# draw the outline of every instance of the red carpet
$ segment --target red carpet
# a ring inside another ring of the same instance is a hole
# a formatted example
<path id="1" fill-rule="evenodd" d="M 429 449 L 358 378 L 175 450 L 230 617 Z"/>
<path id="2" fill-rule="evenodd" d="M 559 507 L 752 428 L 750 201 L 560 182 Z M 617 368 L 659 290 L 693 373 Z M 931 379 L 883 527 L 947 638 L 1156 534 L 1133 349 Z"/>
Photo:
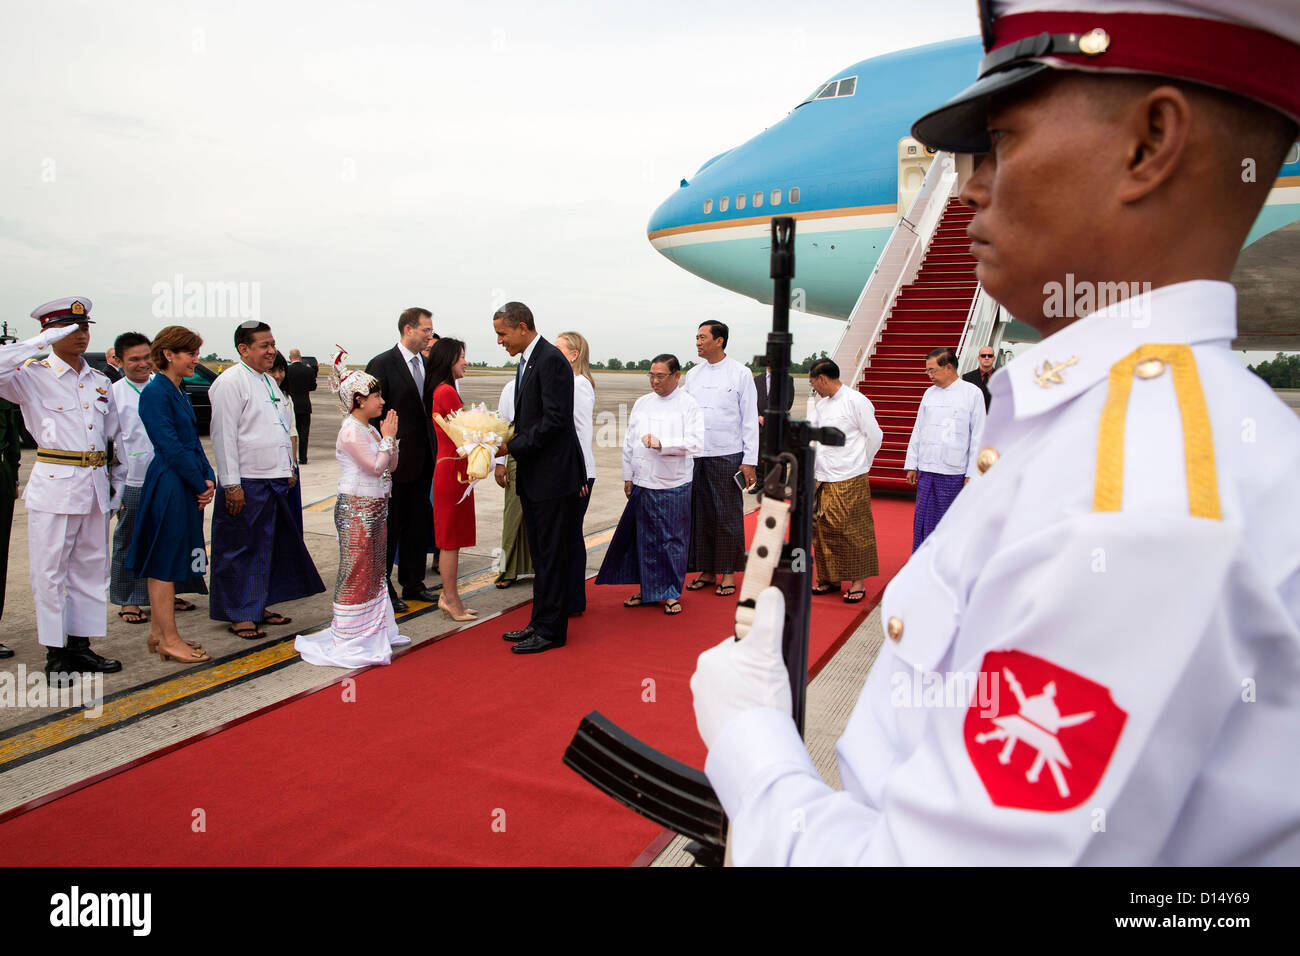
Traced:
<path id="1" fill-rule="evenodd" d="M 391 666 L 368 670 L 355 679 L 354 701 L 344 700 L 344 685 L 335 685 L 158 757 L 0 824 L 0 865 L 628 865 L 661 830 L 602 794 L 560 763 L 581 716 L 596 708 L 631 732 L 688 764 L 702 767 L 705 752 L 696 732 L 688 684 L 697 654 L 729 633 L 735 598 L 719 599 L 709 591 L 685 595 L 683 615 L 667 619 L 658 608 L 622 609 L 621 602 L 635 589 L 589 585 L 587 615 L 571 621 L 567 648 L 525 658 L 511 654 L 500 634 L 527 623 L 527 606 L 405 655 Z M 863 604 L 850 607 L 834 596 L 814 597 L 810 661 L 818 662 L 870 606 L 910 552 L 913 502 L 885 499 L 872 502 L 883 569 L 879 585 Z"/>

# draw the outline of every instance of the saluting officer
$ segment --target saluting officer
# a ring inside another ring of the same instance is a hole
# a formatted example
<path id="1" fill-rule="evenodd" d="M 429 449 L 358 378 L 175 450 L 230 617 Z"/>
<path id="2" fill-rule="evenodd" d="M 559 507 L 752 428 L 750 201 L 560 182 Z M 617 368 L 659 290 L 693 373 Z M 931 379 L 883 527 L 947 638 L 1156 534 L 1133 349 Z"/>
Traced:
<path id="1" fill-rule="evenodd" d="M 105 448 L 119 427 L 108 379 L 81 358 L 88 348 L 91 299 L 75 296 L 45 303 L 30 314 L 41 322 L 42 332 L 33 338 L 0 347 L 0 396 L 20 405 L 28 432 L 37 440 L 36 459 L 23 496 L 28 512 L 29 561 L 39 642 L 47 648 L 46 672 L 52 682 L 66 683 L 73 672 L 117 672 L 122 664 L 91 651 L 90 638 L 106 635 L 108 542 L 106 521 L 111 493 Z M 48 348 L 51 353 L 46 359 L 34 358 Z"/>
<path id="2" fill-rule="evenodd" d="M 780 639 L 780 592 L 760 595 L 754 631 L 702 654 L 693 684 L 699 729 L 710 749 L 706 771 L 731 819 L 734 859 L 748 863 L 1297 864 L 1300 856 L 1300 548 L 1300 420 L 1229 351 L 1236 329 L 1232 267 L 1296 136 L 1300 109 L 1300 5 L 1262 0 L 1078 0 L 1069 11 L 1048 0 L 982 4 L 985 56 L 976 84 L 914 125 L 912 135 L 932 148 L 986 155 L 960 193 L 976 213 L 968 229 L 983 288 L 1044 337 L 990 378 L 993 399 L 974 480 L 886 590 L 881 608 L 887 638 L 837 749 L 844 793 L 832 793 L 818 777 L 790 718 Z M 1043 296 L 1070 283 L 1093 292 L 1064 311 Z"/>

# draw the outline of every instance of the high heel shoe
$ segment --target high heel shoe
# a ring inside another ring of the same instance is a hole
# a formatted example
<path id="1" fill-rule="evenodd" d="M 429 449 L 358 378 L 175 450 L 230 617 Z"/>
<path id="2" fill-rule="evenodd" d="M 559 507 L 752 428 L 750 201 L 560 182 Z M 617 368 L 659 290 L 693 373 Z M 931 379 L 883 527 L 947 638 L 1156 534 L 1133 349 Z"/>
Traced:
<path id="1" fill-rule="evenodd" d="M 191 656 L 187 657 L 178 656 L 159 646 L 157 650 L 161 660 L 165 662 L 169 659 L 176 662 L 184 664 L 193 664 L 210 661 L 211 657 L 206 651 L 191 649 Z"/>
<path id="2" fill-rule="evenodd" d="M 159 651 L 160 639 L 150 635 L 147 639 L 148 650 L 151 654 Z M 185 643 L 197 650 L 202 650 L 202 645 L 197 642 L 185 640 Z"/>
<path id="3" fill-rule="evenodd" d="M 443 602 L 440 595 L 437 606 L 442 612 L 444 616 L 458 622 L 465 622 L 477 619 L 477 615 L 467 609 L 463 616 L 459 616 L 452 612 Z"/>

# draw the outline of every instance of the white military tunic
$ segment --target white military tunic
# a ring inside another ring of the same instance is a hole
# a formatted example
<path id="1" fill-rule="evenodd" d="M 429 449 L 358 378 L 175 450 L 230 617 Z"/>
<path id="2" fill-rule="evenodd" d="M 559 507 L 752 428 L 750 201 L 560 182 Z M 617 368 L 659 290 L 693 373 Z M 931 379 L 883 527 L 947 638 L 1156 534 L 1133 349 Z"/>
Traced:
<path id="1" fill-rule="evenodd" d="M 108 559 L 107 515 L 112 492 L 107 468 L 37 462 L 33 465 L 23 497 L 28 510 L 29 561 L 39 642 L 46 647 L 65 647 L 67 634 L 95 638 L 106 634 Z M 34 357 L 77 329 L 76 325 L 54 326 L 27 340 L 0 347 L 0 396 L 21 406 L 25 425 L 40 447 L 69 451 L 105 451 L 107 440 L 117 436 L 118 421 L 109 380 L 83 360 L 78 372 L 53 354 L 38 362 Z"/>
<path id="2" fill-rule="evenodd" d="M 959 378 L 946 387 L 931 385 L 923 395 L 909 442 L 904 469 L 923 471 L 934 474 L 974 476 L 976 458 L 986 417 L 982 391 L 977 387 Z"/>
<path id="3" fill-rule="evenodd" d="M 733 855 L 739 863 L 1295 865 L 1300 862 L 1300 484 L 1300 421 L 1229 349 L 1235 330 L 1235 291 L 1226 283 L 1199 281 L 1165 287 L 1141 299 L 1138 321 L 1111 307 L 1052 335 L 993 375 L 985 468 L 885 591 L 881 613 L 889 635 L 837 748 L 844 792 L 832 792 L 818 777 L 787 713 L 749 709 L 725 724 L 705 767 L 732 821 Z"/>

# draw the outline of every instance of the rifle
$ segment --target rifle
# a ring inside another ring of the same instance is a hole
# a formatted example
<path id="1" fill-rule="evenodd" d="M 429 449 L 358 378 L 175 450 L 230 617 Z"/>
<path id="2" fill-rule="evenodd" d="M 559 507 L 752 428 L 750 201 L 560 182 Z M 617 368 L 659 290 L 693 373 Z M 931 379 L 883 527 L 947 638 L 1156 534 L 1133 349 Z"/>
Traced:
<path id="1" fill-rule="evenodd" d="M 789 329 L 790 282 L 794 275 L 794 218 L 776 216 L 771 223 L 771 277 L 774 281 L 773 320 L 765 355 L 756 357 L 755 364 L 772 370 L 760 463 L 760 509 L 755 536 L 746 557 L 744 578 L 737 603 L 735 635 L 738 641 L 750 631 L 757 595 L 770 584 L 780 588 L 785 598 L 783 653 L 791 685 L 793 718 L 801 735 L 804 729 L 811 592 L 811 541 L 815 451 L 809 443 L 843 446 L 844 434 L 836 428 L 816 428 L 786 412 L 792 338 Z M 646 817 L 691 839 L 687 847 L 698 865 L 715 866 L 724 863 L 727 828 L 726 816 L 705 774 L 663 754 L 624 731 L 595 710 L 582 719 L 563 761 L 599 789 Z"/>

